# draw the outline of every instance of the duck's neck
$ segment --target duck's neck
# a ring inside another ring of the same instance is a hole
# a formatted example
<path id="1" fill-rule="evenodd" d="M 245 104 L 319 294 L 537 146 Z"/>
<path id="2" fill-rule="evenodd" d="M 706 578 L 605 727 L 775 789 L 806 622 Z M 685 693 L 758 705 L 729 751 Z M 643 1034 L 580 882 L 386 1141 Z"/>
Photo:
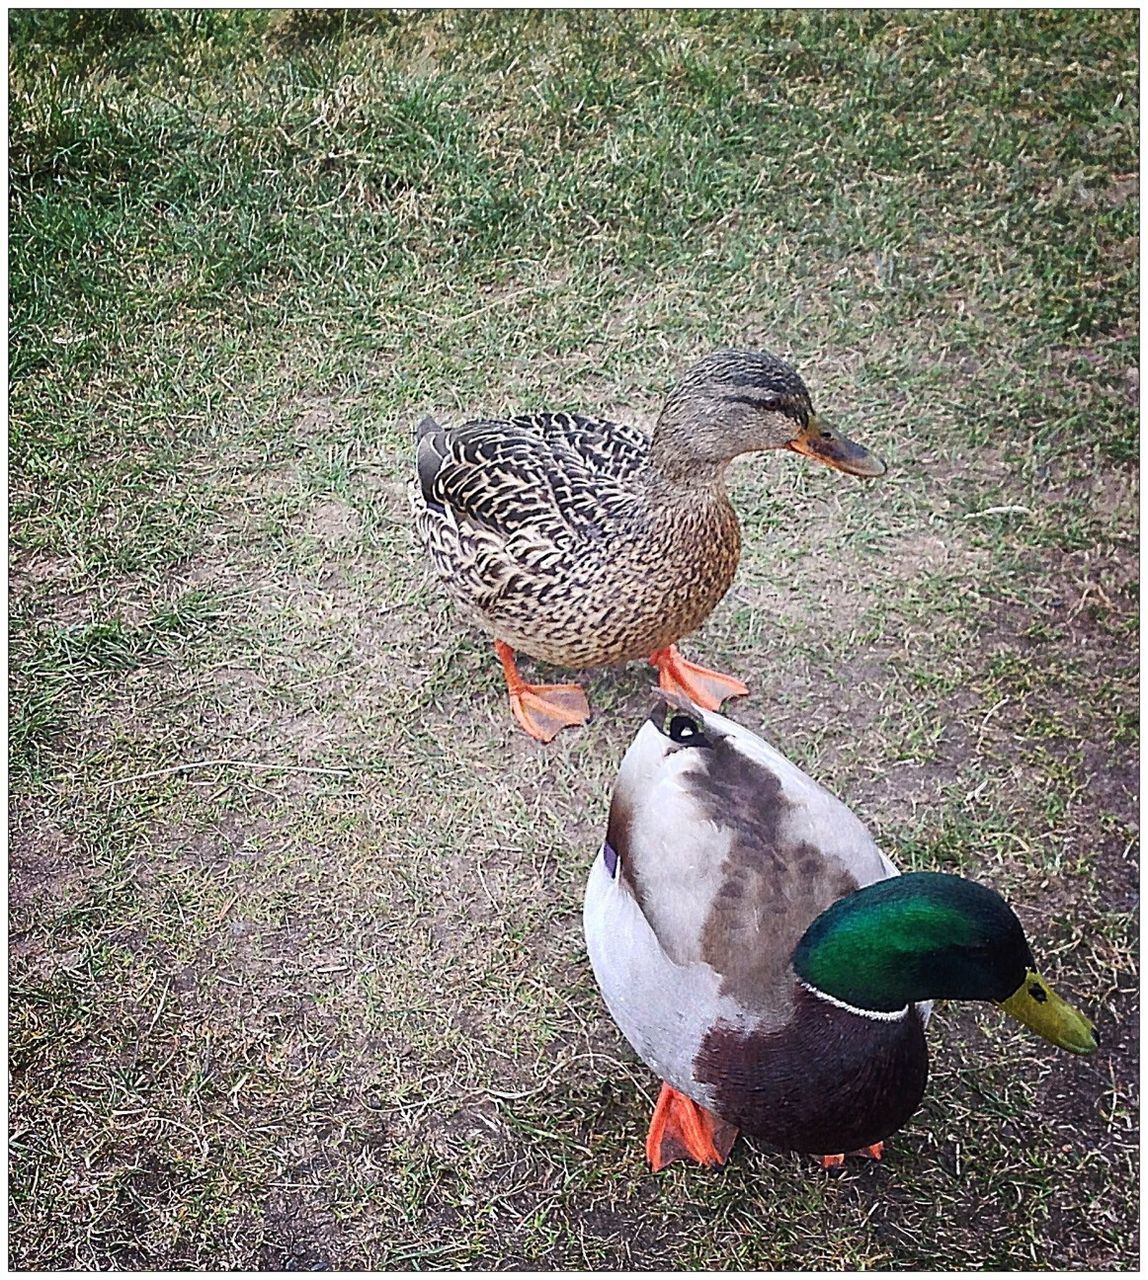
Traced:
<path id="1" fill-rule="evenodd" d="M 716 463 L 667 450 L 661 451 L 652 443 L 645 475 L 646 485 L 652 496 L 664 499 L 685 492 L 692 494 L 707 492 L 723 499 L 726 494 L 725 474 L 729 460 Z"/>
<path id="2" fill-rule="evenodd" d="M 744 450 L 731 445 L 730 437 L 715 417 L 712 421 L 708 406 L 701 410 L 693 406 L 688 416 L 679 413 L 672 402 L 665 407 L 656 424 L 650 444 L 649 459 L 651 478 L 675 489 L 711 489 L 724 491 L 724 475 L 731 460 Z"/>
<path id="3" fill-rule="evenodd" d="M 916 1002 L 938 998 L 1001 1000 L 1014 990 L 1024 977 L 1026 946 L 1022 933 L 997 955 L 988 956 L 985 945 L 994 915 L 1002 905 L 993 891 L 958 877 L 936 873 L 912 873 L 878 882 L 840 899 L 813 921 L 797 945 L 792 960 L 797 977 L 816 992 L 863 1013 L 895 1013 Z"/>

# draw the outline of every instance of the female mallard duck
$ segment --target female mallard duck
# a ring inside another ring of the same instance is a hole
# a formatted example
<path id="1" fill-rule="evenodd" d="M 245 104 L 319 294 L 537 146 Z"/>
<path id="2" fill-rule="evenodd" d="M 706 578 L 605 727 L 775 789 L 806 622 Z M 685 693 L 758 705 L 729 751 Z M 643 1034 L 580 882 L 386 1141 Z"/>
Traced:
<path id="1" fill-rule="evenodd" d="M 547 742 L 565 725 L 584 723 L 590 710 L 578 685 L 530 686 L 517 674 L 514 649 L 556 665 L 578 668 L 646 658 L 658 668 L 661 687 L 681 692 L 700 705 L 716 709 L 724 698 L 748 692 L 743 683 L 681 659 L 674 642 L 702 624 L 732 583 L 740 552 L 740 529 L 723 482 L 728 463 L 743 452 L 786 447 L 856 476 L 880 476 L 885 466 L 866 450 L 818 422 L 805 384 L 791 365 L 765 352 L 717 351 L 700 362 L 672 389 L 650 438 L 634 428 L 566 413 L 547 413 L 443 427 L 427 417 L 417 429 L 417 482 L 410 487 L 416 525 L 433 565 L 464 614 L 493 635 L 516 719 L 531 736 Z"/>
<path id="2" fill-rule="evenodd" d="M 992 1000 L 1056 1045 L 1082 1055 L 1097 1048 L 1090 1022 L 1053 993 L 1038 973 L 1020 923 L 997 892 L 957 876 L 925 872 L 900 875 L 847 808 L 761 739 L 728 720 L 664 692 L 623 759 L 612 800 L 606 842 L 590 873 L 583 920 L 590 959 L 608 1008 L 638 1055 L 665 1080 L 646 1142 L 654 1170 L 683 1155 L 710 1165 L 723 1163 L 740 1128 L 778 1147 L 817 1154 L 828 1167 L 855 1149 L 879 1156 L 881 1141 L 907 1121 L 922 1099 L 927 1073 L 925 1027 L 933 998 Z"/>

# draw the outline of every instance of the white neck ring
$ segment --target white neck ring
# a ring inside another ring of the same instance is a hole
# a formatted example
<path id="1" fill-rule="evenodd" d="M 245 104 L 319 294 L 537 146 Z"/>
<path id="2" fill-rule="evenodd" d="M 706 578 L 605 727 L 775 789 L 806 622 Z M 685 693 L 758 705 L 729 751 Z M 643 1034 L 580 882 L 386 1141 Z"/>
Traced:
<path id="1" fill-rule="evenodd" d="M 905 1017 L 908 1011 L 908 1005 L 899 1010 L 893 1011 L 886 1011 L 868 1010 L 852 1005 L 833 996 L 798 978 L 799 985 L 807 991 L 822 1000 L 836 1007 L 856 1015 L 872 1020 L 884 1022 L 893 1022 L 898 1021 Z"/>

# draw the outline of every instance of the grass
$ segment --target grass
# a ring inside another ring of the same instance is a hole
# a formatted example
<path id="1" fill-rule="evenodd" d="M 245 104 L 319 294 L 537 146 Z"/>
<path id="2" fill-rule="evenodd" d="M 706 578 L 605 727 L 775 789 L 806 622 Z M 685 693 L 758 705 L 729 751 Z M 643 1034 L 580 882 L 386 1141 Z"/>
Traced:
<path id="1" fill-rule="evenodd" d="M 11 15 L 11 1265 L 22 1268 L 1128 1268 L 1136 1266 L 1137 244 L 1137 20 L 1131 12 L 247 12 L 24 10 Z M 405 512 L 410 430 L 421 416 L 544 406 L 599 409 L 649 425 L 673 371 L 718 343 L 763 345 L 795 359 L 823 411 L 890 461 L 889 477 L 869 487 L 773 457 L 739 462 L 731 477 L 747 540 L 738 582 L 689 651 L 746 677 L 754 692 L 733 711 L 850 801 L 901 864 L 973 874 L 1009 895 L 1053 980 L 1098 1018 L 1101 1054 L 1071 1061 L 977 1006 L 939 1012 L 927 1100 L 882 1163 L 823 1177 L 804 1159 L 743 1145 L 725 1174 L 643 1172 L 639 1146 L 655 1083 L 608 1023 L 582 951 L 579 902 L 617 764 L 645 703 L 648 675 L 637 668 L 589 675 L 594 722 L 543 750 L 513 730 L 485 642 L 460 624 L 420 564 Z"/>

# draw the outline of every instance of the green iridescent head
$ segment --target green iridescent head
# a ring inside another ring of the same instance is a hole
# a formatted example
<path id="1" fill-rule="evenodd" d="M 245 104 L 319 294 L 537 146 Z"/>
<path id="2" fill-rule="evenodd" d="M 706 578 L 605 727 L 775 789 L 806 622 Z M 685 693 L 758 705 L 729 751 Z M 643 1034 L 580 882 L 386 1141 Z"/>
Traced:
<path id="1" fill-rule="evenodd" d="M 841 898 L 813 921 L 794 950 L 793 963 L 799 978 L 818 990 L 863 1011 L 892 1012 L 918 1001 L 942 998 L 994 1001 L 1055 1044 L 1080 1054 L 1094 1051 L 1096 1043 L 1090 1022 L 1053 993 L 1038 973 L 1020 921 L 996 891 L 957 876 L 921 871 L 887 879 Z"/>

